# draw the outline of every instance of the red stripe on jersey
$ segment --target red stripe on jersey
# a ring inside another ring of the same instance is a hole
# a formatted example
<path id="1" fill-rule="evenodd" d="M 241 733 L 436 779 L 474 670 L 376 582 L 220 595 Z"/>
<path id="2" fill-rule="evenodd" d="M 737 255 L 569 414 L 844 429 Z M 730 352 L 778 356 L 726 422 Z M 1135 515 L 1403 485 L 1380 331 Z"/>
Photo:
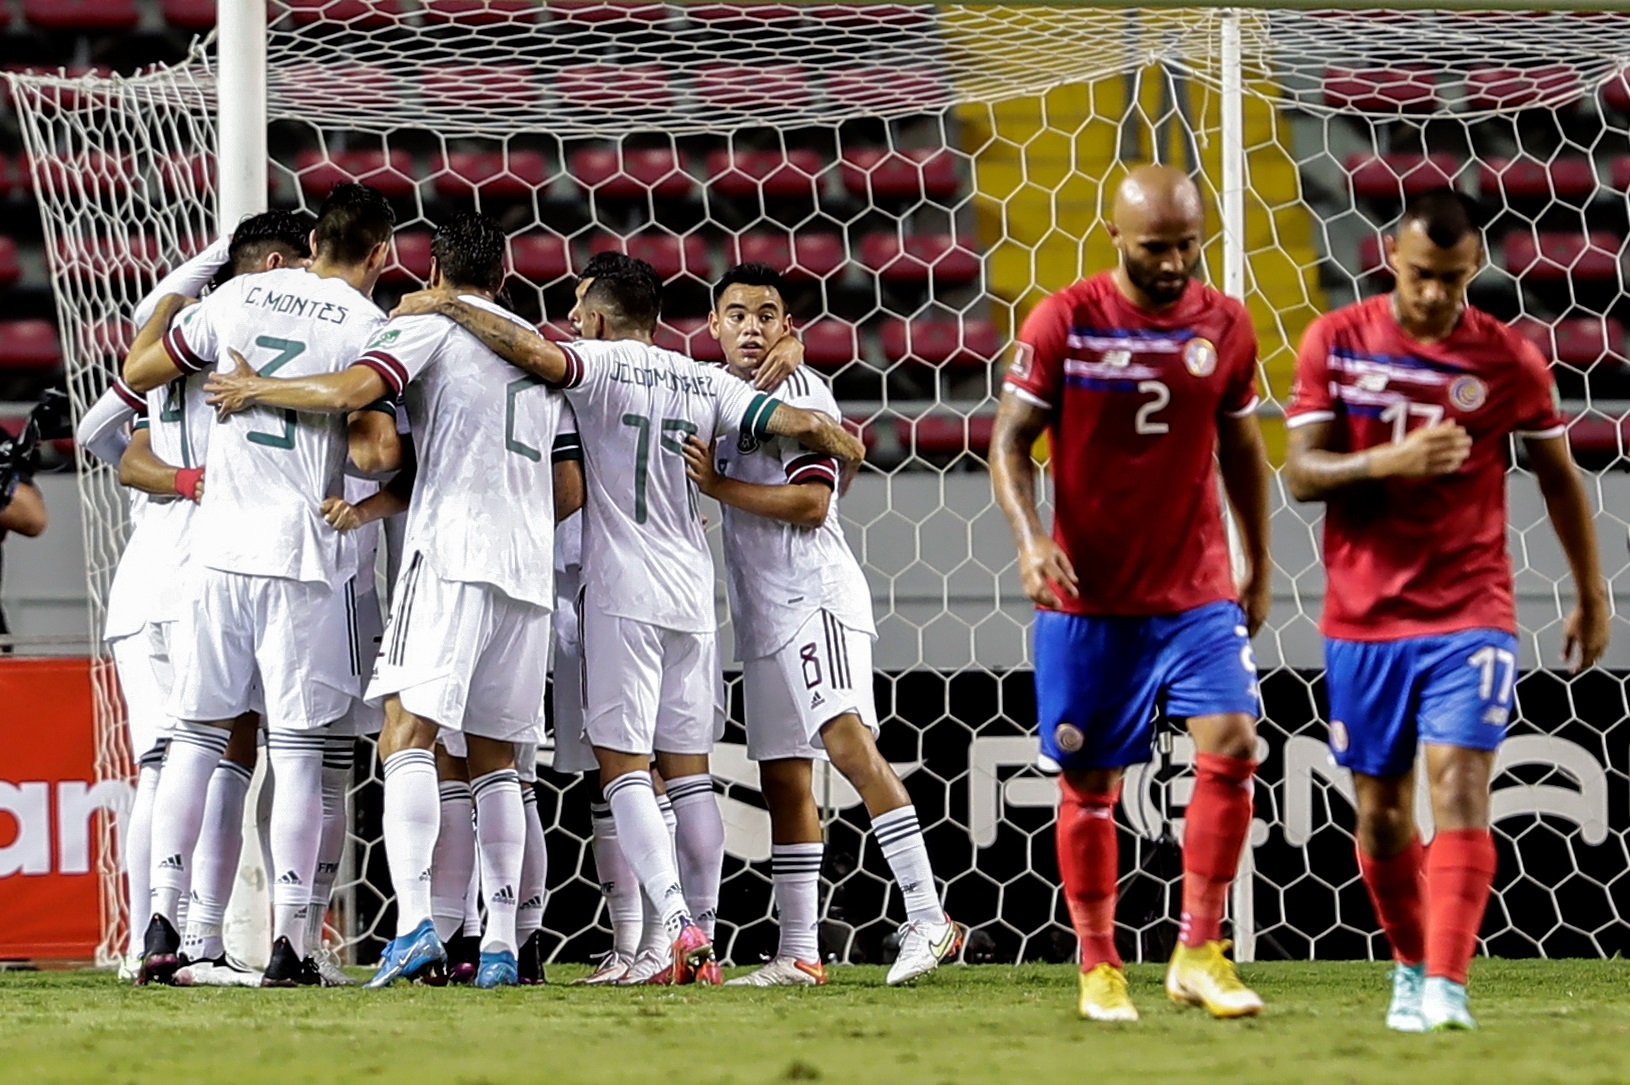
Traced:
<path id="1" fill-rule="evenodd" d="M 145 413 L 146 405 L 145 399 L 137 394 L 121 378 L 115 378 L 111 385 L 112 389 L 125 404 L 138 413 Z"/>
<path id="2" fill-rule="evenodd" d="M 163 339 L 164 347 L 173 364 L 184 373 L 200 372 L 208 363 L 193 351 L 181 334 L 180 326 L 170 329 Z"/>
<path id="3" fill-rule="evenodd" d="M 369 351 L 352 364 L 359 365 L 373 369 L 381 375 L 394 396 L 400 396 L 408 379 L 406 367 L 395 358 L 381 351 Z"/>
<path id="4" fill-rule="evenodd" d="M 565 356 L 567 364 L 566 372 L 558 387 L 565 388 L 574 388 L 581 384 L 584 378 L 585 368 L 583 361 L 572 348 L 565 344 L 557 344 Z"/>
<path id="5" fill-rule="evenodd" d="M 839 467 L 835 458 L 814 454 L 797 457 L 786 466 L 786 475 L 789 483 L 800 483 L 814 481 L 824 482 L 835 486 L 839 475 Z"/>

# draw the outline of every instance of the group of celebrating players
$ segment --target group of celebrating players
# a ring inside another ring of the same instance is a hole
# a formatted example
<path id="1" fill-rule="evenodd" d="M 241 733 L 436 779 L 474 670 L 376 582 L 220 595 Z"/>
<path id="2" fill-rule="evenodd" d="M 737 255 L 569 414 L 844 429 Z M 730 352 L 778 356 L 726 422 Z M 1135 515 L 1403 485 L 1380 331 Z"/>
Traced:
<path id="1" fill-rule="evenodd" d="M 81 422 L 81 439 L 131 487 L 134 529 L 110 598 L 107 634 L 126 695 L 141 778 L 125 841 L 133 925 L 127 972 L 138 982 L 286 985 L 348 982 L 322 949 L 322 923 L 345 835 L 344 791 L 357 735 L 379 732 L 385 835 L 398 927 L 369 986 L 466 974 L 480 987 L 540 981 L 546 850 L 531 785 L 552 657 L 555 770 L 598 773 L 593 846 L 615 944 L 585 983 L 720 983 L 712 941 L 724 841 L 707 757 L 724 724 L 713 583 L 698 494 L 719 501 L 748 741 L 772 816 L 772 871 L 782 939 L 775 959 L 731 984 L 824 984 L 817 936 L 822 830 L 810 786 L 813 760 L 827 758 L 861 793 L 907 914 L 889 984 L 926 975 L 957 950 L 910 798 L 876 745 L 870 593 L 839 526 L 836 499 L 864 453 L 821 378 L 803 367 L 777 272 L 760 264 L 734 267 L 714 286 L 709 326 L 727 360 L 714 368 L 652 345 L 662 286 L 647 264 L 613 252 L 596 255 L 577 280 L 573 342 L 553 343 L 501 306 L 505 236 L 489 218 L 463 213 L 435 231 L 430 284 L 385 317 L 368 298 L 387 259 L 395 217 L 376 191 L 339 185 L 311 222 L 285 211 L 255 216 L 162 282 L 142 305 L 123 376 Z M 1196 743 L 1196 777 L 1184 824 L 1181 935 L 1165 979 L 1169 997 L 1227 1018 L 1261 1012 L 1222 940 L 1225 904 L 1251 824 L 1260 705 L 1250 641 L 1270 610 L 1269 468 L 1256 418 L 1257 342 L 1245 307 L 1194 278 L 1204 233 L 1200 193 L 1180 171 L 1143 165 L 1120 183 L 1110 225 L 1119 265 L 1045 299 L 1022 326 L 1004 386 L 990 455 L 995 496 L 1014 529 L 1024 590 L 1038 606 L 1034 640 L 1041 764 L 1061 775 L 1056 838 L 1063 893 L 1081 945 L 1080 1014 L 1101 1021 L 1137 1019 L 1116 943 L 1117 803 L 1123 769 L 1149 759 L 1157 713 L 1185 722 Z M 1330 747 L 1356 785 L 1358 866 L 1396 960 L 1387 1026 L 1407 1031 L 1473 1027 L 1464 982 L 1495 869 L 1488 800 L 1494 754 L 1513 709 L 1517 648 L 1504 493 L 1508 438 L 1521 436 L 1579 592 L 1563 653 L 1584 668 L 1605 651 L 1609 612 L 1586 495 L 1570 455 L 1544 358 L 1464 296 L 1485 255 L 1470 204 L 1447 189 L 1413 198 L 1387 246 L 1397 289 L 1315 320 L 1298 355 L 1285 482 L 1296 499 L 1324 501 Z M 262 737 L 275 783 L 267 818 L 275 945 L 263 974 L 232 960 L 220 938 L 249 773 Z M 1054 519 L 1049 533 L 1038 515 L 1033 448 L 1050 436 Z M 1411 806 L 1421 744 L 1438 834 L 1423 848 Z M 1243 542 L 1243 577 L 1233 573 L 1217 475 Z M 391 588 L 384 627 L 372 582 L 382 534 Z"/>

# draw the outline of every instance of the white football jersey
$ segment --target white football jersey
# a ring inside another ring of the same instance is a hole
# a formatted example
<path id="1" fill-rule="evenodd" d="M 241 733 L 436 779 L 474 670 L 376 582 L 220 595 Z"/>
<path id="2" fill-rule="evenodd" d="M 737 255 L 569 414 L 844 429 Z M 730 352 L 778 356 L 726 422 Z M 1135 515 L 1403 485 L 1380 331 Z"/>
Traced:
<path id="1" fill-rule="evenodd" d="M 381 373 L 393 393 L 404 395 L 418 462 L 404 545 L 408 551 L 418 550 L 441 579 L 491 585 L 513 599 L 552 611 L 555 601 L 553 580 L 554 536 L 553 465 L 566 444 L 576 449 L 575 427 L 563 396 L 535 377 L 518 372 L 450 319 L 438 316 L 414 316 L 395 319 L 373 337 L 357 362 Z M 461 300 L 530 328 L 528 324 L 482 297 L 466 296 Z"/>
<path id="2" fill-rule="evenodd" d="M 682 355 L 632 340 L 578 341 L 563 346 L 569 362 L 564 388 L 575 411 L 583 448 L 587 493 L 583 543 L 583 570 L 586 603 L 600 612 L 682 632 L 715 630 L 713 561 L 704 538 L 695 486 L 688 478 L 682 452 L 684 437 L 694 434 L 705 440 L 746 432 L 762 440 L 764 427 L 779 402 L 722 370 L 703 366 Z"/>
<path id="3" fill-rule="evenodd" d="M 865 577 L 842 532 L 835 494 L 821 527 L 810 529 L 722 505 L 727 578 L 738 660 L 758 659 L 774 654 L 793 637 L 815 612 L 826 610 L 849 628 L 875 636 L 870 594 Z M 836 459 L 812 453 L 786 438 L 755 439 L 744 433 L 738 439 L 721 441 L 716 448 L 716 469 L 723 475 L 749 483 L 771 485 L 816 481 L 836 487 L 841 467 Z M 824 380 L 804 367 L 794 372 L 776 392 L 785 403 L 842 419 L 837 404 Z"/>
<path id="4" fill-rule="evenodd" d="M 288 578 L 337 586 L 354 574 L 355 539 L 331 528 L 320 515 L 323 499 L 340 494 L 341 471 L 347 455 L 347 419 L 340 413 L 310 413 L 256 406 L 217 423 L 211 433 L 205 496 L 194 519 L 195 558 L 207 567 L 240 574 Z M 303 377 L 337 372 L 353 363 L 386 318 L 373 302 L 341 279 L 321 277 L 306 269 L 286 268 L 234 278 L 197 305 L 186 309 L 164 340 L 171 358 L 185 373 L 215 367 L 228 372 L 237 366 L 228 349 L 235 349 L 263 376 Z"/>
<path id="5" fill-rule="evenodd" d="M 108 589 L 104 626 L 104 639 L 110 641 L 139 632 L 153 618 L 152 613 L 160 602 L 156 588 L 169 557 L 150 523 L 151 494 L 131 488 L 129 492 L 128 521 L 130 530 Z M 138 428 L 145 426 L 147 406 L 144 400 L 116 377 L 107 395 L 115 395 L 122 404 L 121 416 Z"/>
<path id="6" fill-rule="evenodd" d="M 208 375 L 203 372 L 181 376 L 147 393 L 147 423 L 152 453 L 163 462 L 179 468 L 194 468 L 205 465 L 215 417 L 214 409 L 208 405 L 203 387 Z M 200 505 L 178 495 L 154 496 L 150 499 L 148 518 L 168 557 L 154 579 L 162 586 L 151 621 L 168 621 L 176 617 L 185 595 L 181 588 L 192 569 L 194 526 Z M 206 491 L 213 480 L 206 475 Z"/>

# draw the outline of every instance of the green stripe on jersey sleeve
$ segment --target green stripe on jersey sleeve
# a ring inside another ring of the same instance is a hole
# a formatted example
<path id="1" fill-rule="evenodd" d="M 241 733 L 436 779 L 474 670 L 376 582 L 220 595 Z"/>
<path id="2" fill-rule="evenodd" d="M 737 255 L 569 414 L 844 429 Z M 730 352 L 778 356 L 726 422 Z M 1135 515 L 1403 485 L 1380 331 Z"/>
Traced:
<path id="1" fill-rule="evenodd" d="M 743 428 L 754 436 L 762 440 L 772 436 L 767 428 L 769 420 L 777 408 L 781 406 L 782 402 L 765 393 L 759 393 L 751 403 L 743 421 Z"/>

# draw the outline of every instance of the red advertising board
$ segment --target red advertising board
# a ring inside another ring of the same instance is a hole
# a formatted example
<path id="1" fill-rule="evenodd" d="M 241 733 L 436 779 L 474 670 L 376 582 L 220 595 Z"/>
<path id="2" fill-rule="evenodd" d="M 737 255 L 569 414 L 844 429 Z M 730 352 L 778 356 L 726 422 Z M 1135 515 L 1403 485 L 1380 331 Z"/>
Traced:
<path id="1" fill-rule="evenodd" d="M 99 868 L 109 809 L 123 800 L 127 785 L 117 780 L 98 785 L 90 660 L 0 658 L 0 959 L 87 959 L 93 956 L 102 934 L 102 879 Z"/>

